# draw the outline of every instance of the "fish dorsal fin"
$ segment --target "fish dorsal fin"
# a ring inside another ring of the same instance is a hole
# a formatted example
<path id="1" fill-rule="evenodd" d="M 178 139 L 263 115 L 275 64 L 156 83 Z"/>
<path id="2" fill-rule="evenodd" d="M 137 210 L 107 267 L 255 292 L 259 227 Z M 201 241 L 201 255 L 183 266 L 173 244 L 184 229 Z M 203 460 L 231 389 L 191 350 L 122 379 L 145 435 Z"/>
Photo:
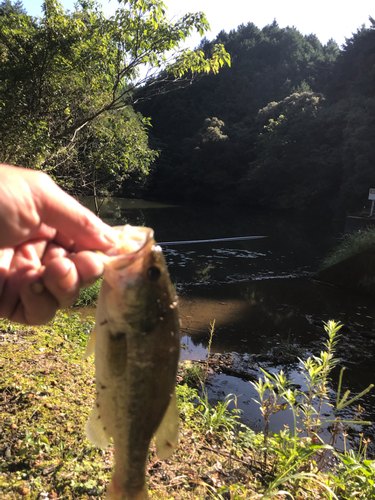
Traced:
<path id="1" fill-rule="evenodd" d="M 85 352 L 83 356 L 83 359 L 86 359 L 95 353 L 96 333 L 96 325 L 95 325 L 91 333 L 90 337 L 86 346 Z"/>
<path id="2" fill-rule="evenodd" d="M 94 445 L 100 448 L 105 448 L 108 446 L 111 436 L 105 431 L 103 427 L 103 423 L 100 417 L 99 410 L 95 405 L 90 415 L 85 428 L 86 434 L 87 439 Z"/>
<path id="3" fill-rule="evenodd" d="M 177 446 L 179 433 L 179 413 L 178 411 L 175 390 L 173 393 L 167 410 L 160 425 L 155 434 L 155 441 L 158 457 L 162 460 L 166 460 L 173 453 Z"/>

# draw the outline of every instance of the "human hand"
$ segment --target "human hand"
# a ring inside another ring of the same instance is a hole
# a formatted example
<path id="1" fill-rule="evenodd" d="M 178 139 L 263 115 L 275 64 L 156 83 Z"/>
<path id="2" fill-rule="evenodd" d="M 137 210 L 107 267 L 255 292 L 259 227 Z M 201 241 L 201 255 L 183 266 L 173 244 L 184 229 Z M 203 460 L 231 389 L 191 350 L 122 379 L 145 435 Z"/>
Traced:
<path id="1" fill-rule="evenodd" d="M 91 212 L 63 191 L 45 174 L 37 171 L 10 166 L 0 165 L 0 316 L 24 324 L 42 324 L 51 320 L 58 309 L 72 305 L 78 296 L 80 287 L 88 286 L 96 281 L 103 271 L 102 259 L 91 250 L 107 251 L 116 240 L 114 230 L 105 224 Z"/>

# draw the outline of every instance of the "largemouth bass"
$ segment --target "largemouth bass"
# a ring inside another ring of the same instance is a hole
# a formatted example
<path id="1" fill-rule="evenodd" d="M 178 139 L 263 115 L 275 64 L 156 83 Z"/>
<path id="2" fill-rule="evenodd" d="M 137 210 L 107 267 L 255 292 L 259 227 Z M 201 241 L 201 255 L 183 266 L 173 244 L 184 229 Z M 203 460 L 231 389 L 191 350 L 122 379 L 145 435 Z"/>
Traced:
<path id="1" fill-rule="evenodd" d="M 95 352 L 96 388 L 96 402 L 86 426 L 86 435 L 93 444 L 102 448 L 107 446 L 112 436 L 114 443 L 115 471 L 107 491 L 107 500 L 142 500 L 147 498 L 145 471 L 150 442 L 154 434 L 158 457 L 162 459 L 168 458 L 176 447 L 178 438 L 178 415 L 175 393 L 175 385 L 180 349 L 179 323 L 176 297 L 161 249 L 155 242 L 152 229 L 127 225 L 118 229 L 119 241 L 112 255 L 104 256 L 104 278 L 99 295 L 96 317 L 96 324 L 86 349 L 86 357 Z"/>

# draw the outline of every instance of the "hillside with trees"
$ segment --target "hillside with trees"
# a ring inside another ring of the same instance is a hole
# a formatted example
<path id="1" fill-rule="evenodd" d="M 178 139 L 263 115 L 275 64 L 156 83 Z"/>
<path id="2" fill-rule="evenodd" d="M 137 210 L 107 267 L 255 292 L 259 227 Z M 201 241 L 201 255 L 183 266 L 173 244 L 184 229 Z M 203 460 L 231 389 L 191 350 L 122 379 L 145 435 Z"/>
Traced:
<path id="1" fill-rule="evenodd" d="M 250 21 L 227 33 L 223 31 L 212 42 L 204 38 L 197 50 L 180 50 L 180 44 L 194 31 L 204 34 L 209 25 L 203 13 L 188 14 L 171 23 L 161 1 L 130 0 L 120 4 L 114 16 L 106 18 L 97 2 L 80 0 L 72 13 L 67 11 L 55 0 L 45 0 L 41 17 L 28 16 L 20 1 L 3 0 L 0 5 L 0 161 L 46 171 L 71 194 L 141 196 L 161 200 L 221 203 L 277 209 L 294 209 L 341 214 L 360 210 L 366 202 L 369 188 L 375 186 L 374 148 L 375 124 L 375 21 L 370 17 L 370 28 L 361 27 L 340 49 L 333 39 L 324 46 L 314 34 L 303 35 L 294 27 L 280 28 L 276 21 L 260 29 Z"/>
<path id="2" fill-rule="evenodd" d="M 374 146 L 375 128 L 374 100 L 375 84 L 375 21 L 370 17 L 371 28 L 361 27 L 340 49 L 333 39 L 323 46 L 314 34 L 304 36 L 294 27 L 280 28 L 276 21 L 260 30 L 250 22 L 229 33 L 221 32 L 214 42 L 203 40 L 199 49 L 208 52 L 213 43 L 222 43 L 231 56 L 232 64 L 217 75 L 208 76 L 168 97 L 162 96 L 143 102 L 138 109 L 146 116 L 151 116 L 151 143 L 160 153 L 155 165 L 149 194 L 155 197 L 199 201 L 269 207 L 278 209 L 329 210 L 338 213 L 360 209 L 366 201 L 369 188 L 375 184 Z"/>
<path id="3" fill-rule="evenodd" d="M 133 104 L 140 98 L 138 90 L 142 87 L 143 97 L 152 95 L 155 79 L 163 92 L 188 84 L 200 73 L 218 72 L 220 67 L 230 62 L 228 55 L 220 44 L 213 45 L 211 54 L 180 48 L 181 43 L 195 30 L 202 35 L 210 27 L 203 13 L 188 14 L 170 23 L 163 4 L 160 0 L 149 2 L 130 0 L 119 5 L 114 15 L 108 18 L 103 13 L 100 4 L 92 0 L 79 0 L 73 12 L 67 11 L 55 0 L 45 0 L 41 17 L 28 16 L 20 1 L 3 0 L 0 6 L 0 161 L 42 170 L 49 174 L 65 189 L 74 194 L 96 195 L 100 193 L 115 194 L 123 182 L 135 185 L 143 183 L 157 152 L 149 147 L 147 132 L 149 121 L 133 109 Z"/>

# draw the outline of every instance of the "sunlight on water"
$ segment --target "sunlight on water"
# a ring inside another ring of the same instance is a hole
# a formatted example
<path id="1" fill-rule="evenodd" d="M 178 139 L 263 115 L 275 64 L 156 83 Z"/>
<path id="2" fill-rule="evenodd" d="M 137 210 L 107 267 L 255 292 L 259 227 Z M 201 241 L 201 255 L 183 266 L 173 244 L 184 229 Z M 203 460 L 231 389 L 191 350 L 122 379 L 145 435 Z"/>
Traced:
<path id="1" fill-rule="evenodd" d="M 331 319 L 345 323 L 338 354 L 342 364 L 348 367 L 345 374 L 345 389 L 350 389 L 354 395 L 375 381 L 374 347 L 375 343 L 375 305 L 373 300 L 330 287 L 319 286 L 308 280 L 321 261 L 336 243 L 343 228 L 333 229 L 326 220 L 271 213 L 265 214 L 217 207 L 171 206 L 139 200 L 105 200 L 102 213 L 104 220 L 113 225 L 131 224 L 153 227 L 157 241 L 177 241 L 257 235 L 268 236 L 263 239 L 175 246 L 163 248 L 171 276 L 180 297 L 183 341 L 189 347 L 182 350 L 182 359 L 204 359 L 207 351 L 209 325 L 215 318 L 216 324 L 212 347 L 214 353 L 232 353 L 241 362 L 248 358 L 257 370 L 258 365 L 276 369 L 279 354 L 294 345 L 299 349 L 302 357 L 312 352 L 319 353 L 324 337 L 322 322 Z M 254 392 L 250 383 L 234 377 L 221 374 L 212 380 L 210 397 L 223 399 L 231 391 L 239 396 L 239 405 L 244 411 L 244 418 L 256 427 L 264 425 L 259 421 L 259 408 L 253 400 Z M 375 420 L 375 395 L 369 392 L 360 403 L 367 410 L 363 418 Z M 272 425 L 275 430 L 290 422 L 287 412 L 281 412 L 273 417 Z M 274 362 L 267 366 L 267 361 L 256 363 L 253 356 L 266 355 L 274 355 Z M 289 366 L 290 374 L 298 380 L 297 364 Z M 374 434 L 375 429 L 370 428 L 365 431 Z"/>

